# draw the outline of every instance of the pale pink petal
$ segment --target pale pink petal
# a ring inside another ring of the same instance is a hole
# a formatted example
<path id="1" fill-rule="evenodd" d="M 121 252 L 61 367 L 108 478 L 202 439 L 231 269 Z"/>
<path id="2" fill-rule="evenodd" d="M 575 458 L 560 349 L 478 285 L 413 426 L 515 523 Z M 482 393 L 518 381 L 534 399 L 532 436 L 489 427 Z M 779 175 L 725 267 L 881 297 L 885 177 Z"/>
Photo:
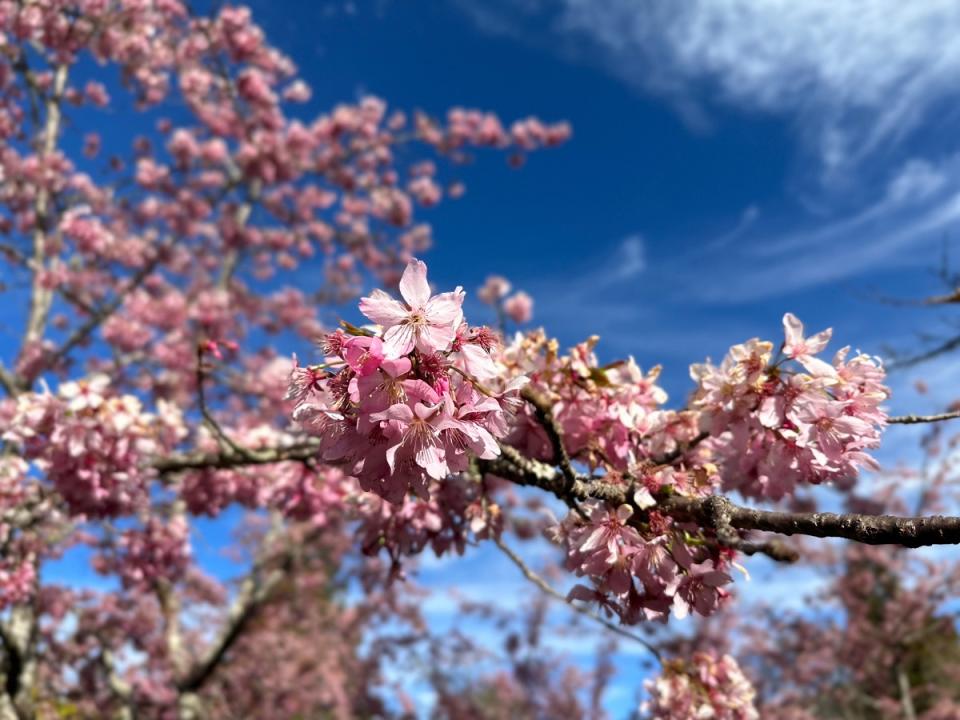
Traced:
<path id="1" fill-rule="evenodd" d="M 367 297 L 361 298 L 359 305 L 360 311 L 372 321 L 385 328 L 389 328 L 403 322 L 409 315 L 409 310 L 400 303 L 381 290 L 376 289 Z"/>
<path id="2" fill-rule="evenodd" d="M 430 299 L 430 288 L 426 279 L 427 265 L 421 261 L 414 259 L 408 263 L 399 284 L 401 295 L 413 309 L 424 308 Z"/>
<path id="3" fill-rule="evenodd" d="M 837 378 L 837 370 L 831 365 L 820 359 L 804 355 L 797 358 L 798 362 L 814 377 L 831 378 Z"/>
<path id="4" fill-rule="evenodd" d="M 420 379 L 404 380 L 402 384 L 405 393 L 409 401 L 415 403 L 422 403 L 428 405 L 435 405 L 441 402 L 441 398 L 433 388 L 427 383 Z"/>
<path id="5" fill-rule="evenodd" d="M 791 356 L 791 348 L 803 344 L 803 323 L 794 315 L 788 312 L 783 317 L 783 324 L 785 335 L 785 349 L 787 354 Z"/>
<path id="6" fill-rule="evenodd" d="M 371 420 L 379 421 L 384 420 L 395 420 L 404 423 L 408 423 L 413 420 L 414 414 L 410 407 L 405 404 L 394 404 L 382 412 L 376 413 L 370 415 Z"/>
<path id="7" fill-rule="evenodd" d="M 421 328 L 416 338 L 416 347 L 422 352 L 428 354 L 435 352 L 444 352 L 449 349 L 456 336 L 456 332 L 453 326 L 441 326 L 432 325 Z"/>
<path id="8" fill-rule="evenodd" d="M 499 374 L 495 363 L 487 351 L 477 345 L 467 344 L 462 347 L 460 352 L 463 360 L 464 370 L 473 377 L 479 380 L 485 380 L 493 378 Z"/>
<path id="9" fill-rule="evenodd" d="M 641 509 L 646 509 L 656 505 L 656 501 L 650 491 L 646 487 L 642 487 L 636 491 L 633 497 L 634 503 Z"/>
<path id="10" fill-rule="evenodd" d="M 463 321 L 462 306 L 464 295 L 462 288 L 458 287 L 455 291 L 442 293 L 430 298 L 425 307 L 425 314 L 428 322 L 433 325 L 450 325 L 456 327 Z"/>
<path id="11" fill-rule="evenodd" d="M 812 355 L 819 353 L 827 346 L 832 336 L 832 329 L 829 328 L 806 339 L 805 343 L 808 353 Z"/>
<path id="12" fill-rule="evenodd" d="M 396 461 L 396 455 L 402 444 L 398 443 L 389 447 L 386 451 L 386 459 L 392 475 L 395 471 Z"/>
<path id="13" fill-rule="evenodd" d="M 784 398 L 780 395 L 774 395 L 768 397 L 763 400 L 758 414 L 758 418 L 764 427 L 773 428 L 779 427 L 783 423 L 784 403 Z"/>
<path id="14" fill-rule="evenodd" d="M 471 446 L 475 454 L 482 459 L 492 459 L 500 456 L 500 448 L 496 440 L 491 433 L 481 426 L 474 425 L 475 439 Z"/>
<path id="15" fill-rule="evenodd" d="M 588 552 L 603 545 L 606 539 L 606 529 L 602 526 L 597 526 L 583 543 L 579 547 L 580 552 Z"/>
<path id="16" fill-rule="evenodd" d="M 437 445 L 427 444 L 417 451 L 416 456 L 416 461 L 419 466 L 425 470 L 430 477 L 439 480 L 444 478 L 448 473 L 447 465 L 442 456 L 440 449 Z"/>
<path id="17" fill-rule="evenodd" d="M 410 353 L 413 349 L 416 343 L 414 330 L 410 325 L 404 324 L 391 326 L 385 333 L 383 349 L 384 357 L 390 359 L 397 359 Z"/>
<path id="18" fill-rule="evenodd" d="M 419 419 L 426 420 L 431 418 L 436 415 L 441 406 L 440 404 L 434 405 L 428 405 L 421 403 L 417 403 L 414 408 L 414 412 Z"/>
<path id="19" fill-rule="evenodd" d="M 381 364 L 381 369 L 391 377 L 396 378 L 407 373 L 411 370 L 412 364 L 409 358 L 405 357 L 401 357 L 396 359 L 386 360 Z"/>

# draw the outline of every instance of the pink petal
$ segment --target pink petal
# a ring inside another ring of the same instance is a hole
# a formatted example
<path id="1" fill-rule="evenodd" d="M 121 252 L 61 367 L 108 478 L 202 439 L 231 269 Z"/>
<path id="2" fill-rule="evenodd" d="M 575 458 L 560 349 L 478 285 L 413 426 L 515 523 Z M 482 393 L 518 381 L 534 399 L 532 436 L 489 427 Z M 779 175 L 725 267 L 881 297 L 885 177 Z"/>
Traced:
<path id="1" fill-rule="evenodd" d="M 642 487 L 636 491 L 633 497 L 634 503 L 641 509 L 645 509 L 656 505 L 656 501 L 650 492 L 646 487 Z"/>
<path id="2" fill-rule="evenodd" d="M 433 325 L 447 325 L 458 326 L 462 320 L 462 304 L 465 296 L 462 288 L 458 287 L 455 291 L 438 294 L 427 302 L 425 308 L 425 314 L 428 322 Z"/>
<path id="3" fill-rule="evenodd" d="M 430 299 L 430 289 L 426 279 L 427 265 L 421 261 L 414 259 L 408 263 L 399 284 L 401 295 L 411 307 L 416 309 L 423 308 Z"/>
<path id="4" fill-rule="evenodd" d="M 435 352 L 443 352 L 448 350 L 456 336 L 456 332 L 453 326 L 441 326 L 431 325 L 421 329 L 416 338 L 416 346 L 422 352 L 427 354 Z"/>
<path id="5" fill-rule="evenodd" d="M 467 344 L 461 348 L 461 356 L 463 360 L 464 370 L 469 374 L 475 378 L 482 381 L 496 377 L 498 372 L 496 365 L 487 351 L 477 345 Z"/>
<path id="6" fill-rule="evenodd" d="M 402 385 L 408 400 L 414 403 L 422 403 L 428 405 L 435 405 L 442 401 L 440 397 L 430 385 L 422 380 L 418 379 L 409 380 L 403 381 Z"/>
<path id="7" fill-rule="evenodd" d="M 359 308 L 366 317 L 385 328 L 389 328 L 403 322 L 409 315 L 409 310 L 400 303 L 381 290 L 376 289 L 367 297 L 361 298 Z"/>
<path id="8" fill-rule="evenodd" d="M 384 336 L 384 343 L 383 347 L 384 357 L 390 359 L 394 359 L 399 358 L 408 354 L 412 351 L 415 345 L 415 334 L 413 329 L 410 325 L 404 324 L 391 326 L 386 332 Z"/>
<path id="9" fill-rule="evenodd" d="M 398 358 L 384 361 L 380 368 L 391 377 L 396 378 L 409 372 L 412 368 L 412 364 L 409 358 L 405 357 Z"/>
<path id="10" fill-rule="evenodd" d="M 410 407 L 405 404 L 395 404 L 386 409 L 385 411 L 373 414 L 370 416 L 372 420 L 378 421 L 385 420 L 395 420 L 404 423 L 410 423 L 414 418 L 414 414 Z"/>
<path id="11" fill-rule="evenodd" d="M 418 450 L 416 454 L 416 462 L 422 468 L 433 478 L 439 480 L 444 478 L 448 473 L 446 464 L 442 457 L 439 447 L 432 444 L 428 444 Z"/>
<path id="12" fill-rule="evenodd" d="M 837 371 L 833 366 L 820 359 L 805 355 L 796 357 L 798 361 L 813 377 L 830 378 L 837 378 Z"/>
<path id="13" fill-rule="evenodd" d="M 794 315 L 788 312 L 783 317 L 783 324 L 786 342 L 787 354 L 790 355 L 790 348 L 803 343 L 803 323 Z"/>
<path id="14" fill-rule="evenodd" d="M 828 328 L 806 339 L 805 343 L 808 353 L 812 355 L 819 353 L 827 346 L 832 336 L 832 329 Z"/>
<path id="15" fill-rule="evenodd" d="M 414 412 L 419 419 L 424 420 L 431 418 L 436 414 L 440 407 L 439 404 L 431 406 L 421 403 L 417 403 L 414 408 Z"/>

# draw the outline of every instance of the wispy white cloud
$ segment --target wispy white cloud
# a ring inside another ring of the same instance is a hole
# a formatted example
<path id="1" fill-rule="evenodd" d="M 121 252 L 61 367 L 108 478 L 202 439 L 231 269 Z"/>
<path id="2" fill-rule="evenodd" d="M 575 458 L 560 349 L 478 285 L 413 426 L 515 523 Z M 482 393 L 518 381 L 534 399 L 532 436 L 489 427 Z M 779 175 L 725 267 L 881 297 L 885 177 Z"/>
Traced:
<path id="1" fill-rule="evenodd" d="M 754 225 L 760 217 L 760 210 L 756 205 L 752 204 L 744 209 L 737 224 L 730 230 L 715 238 L 706 242 L 704 248 L 713 250 L 725 247 L 744 236 Z"/>
<path id="2" fill-rule="evenodd" d="M 908 161 L 892 176 L 875 201 L 849 214 L 812 224 L 792 232 L 766 232 L 754 227 L 749 243 L 742 238 L 736 243 L 709 243 L 700 247 L 695 263 L 687 255 L 667 263 L 672 277 L 687 278 L 678 283 L 689 300 L 714 303 L 746 303 L 805 290 L 856 277 L 868 272 L 894 265 L 930 263 L 930 253 L 923 251 L 942 239 L 943 233 L 960 222 L 960 156 L 953 156 L 936 165 L 915 159 Z M 698 280 L 694 283 L 688 275 L 695 271 Z M 701 272 L 704 266 L 712 268 L 710 273 Z"/>
<path id="3" fill-rule="evenodd" d="M 629 83 L 667 96 L 692 120 L 704 119 L 702 98 L 716 97 L 734 106 L 792 117 L 822 161 L 826 176 L 834 175 L 909 134 L 937 106 L 960 87 L 960 4 L 952 0 L 863 0 L 855 3 L 830 0 L 528 0 L 502 0 L 490 3 L 460 3 L 483 30 L 533 40 L 549 26 L 550 46 L 582 59 L 598 61 Z"/>
<path id="4" fill-rule="evenodd" d="M 550 277 L 541 277 L 527 285 L 535 297 L 557 301 L 539 306 L 544 312 L 537 312 L 541 318 L 560 313 L 568 321 L 579 312 L 586 312 L 595 319 L 601 306 L 606 308 L 605 314 L 609 319 L 621 316 L 625 310 L 632 316 L 636 309 L 622 307 L 624 294 L 629 295 L 630 285 L 643 275 L 648 265 L 646 246 L 643 234 L 633 233 L 624 238 L 610 251 L 600 258 L 588 258 L 576 274 Z M 612 306 L 606 298 L 612 293 L 618 297 Z"/>
<path id="5" fill-rule="evenodd" d="M 565 0 L 559 23 L 564 30 L 589 37 L 606 55 L 610 67 L 630 81 L 683 94 L 693 83 L 710 83 L 726 101 L 752 109 L 799 114 L 828 171 L 843 168 L 912 130 L 935 104 L 960 87 L 960 48 L 954 40 L 960 31 L 960 5 L 953 0 L 837 2 L 833 0 L 695 0 L 637 2 L 633 0 Z"/>
<path id="6" fill-rule="evenodd" d="M 634 234 L 625 238 L 621 243 L 618 249 L 617 265 L 607 274 L 612 282 L 633 279 L 647 268 L 646 258 L 646 251 L 643 237 L 639 234 Z"/>

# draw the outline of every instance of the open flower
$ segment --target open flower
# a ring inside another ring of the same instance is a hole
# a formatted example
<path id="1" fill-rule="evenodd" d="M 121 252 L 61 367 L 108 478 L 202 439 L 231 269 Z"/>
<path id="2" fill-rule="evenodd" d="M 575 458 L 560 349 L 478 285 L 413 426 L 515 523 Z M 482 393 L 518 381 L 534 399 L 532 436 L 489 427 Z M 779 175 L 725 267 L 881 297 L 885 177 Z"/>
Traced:
<path id="1" fill-rule="evenodd" d="M 386 358 L 397 358 L 408 354 L 415 348 L 426 354 L 448 350 L 456 335 L 456 331 L 462 320 L 462 303 L 465 295 L 459 286 L 455 291 L 432 296 L 426 277 L 426 264 L 414 259 L 407 265 L 398 287 L 406 305 L 392 298 L 381 290 L 374 290 L 370 296 L 362 298 L 360 304 L 361 312 L 383 328 L 384 354 Z"/>
<path id="2" fill-rule="evenodd" d="M 809 372 L 814 376 L 833 377 L 836 373 L 835 369 L 829 364 L 812 356 L 821 352 L 828 344 L 832 335 L 832 329 L 827 329 L 808 337 L 804 337 L 804 325 L 793 313 L 786 313 L 783 318 L 785 337 L 783 352 L 788 358 L 797 360 Z"/>

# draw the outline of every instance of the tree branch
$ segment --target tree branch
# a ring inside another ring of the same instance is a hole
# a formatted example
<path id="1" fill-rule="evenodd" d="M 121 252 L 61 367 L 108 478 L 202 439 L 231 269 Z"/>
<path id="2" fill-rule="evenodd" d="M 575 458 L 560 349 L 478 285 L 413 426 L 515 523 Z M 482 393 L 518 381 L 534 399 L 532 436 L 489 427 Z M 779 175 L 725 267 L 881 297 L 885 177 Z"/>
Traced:
<path id="1" fill-rule="evenodd" d="M 273 591 L 290 570 L 294 557 L 294 548 L 289 548 L 278 556 L 266 552 L 255 564 L 241 585 L 237 596 L 230 608 L 227 618 L 217 637 L 206 652 L 178 682 L 177 686 L 181 693 L 195 693 L 205 684 L 263 604 L 269 599 Z M 264 548 L 270 548 L 277 536 L 279 531 L 274 527 L 264 539 Z M 275 563 L 273 569 L 267 567 Z"/>
<path id="2" fill-rule="evenodd" d="M 801 513 L 760 510 L 739 506 L 722 496 L 710 496 L 706 498 L 695 498 L 672 496 L 659 501 L 657 509 L 679 519 L 689 519 L 709 526 L 718 512 L 727 518 L 730 526 L 744 530 L 756 530 L 788 535 L 805 535 L 822 538 L 835 537 L 872 545 L 890 544 L 913 548 L 930 545 L 960 544 L 960 517 L 933 516 L 921 517 L 902 517 L 886 515 L 877 515 L 818 513 Z"/>
<path id="3" fill-rule="evenodd" d="M 154 460 L 150 466 L 162 474 L 169 474 L 192 470 L 215 469 L 228 469 L 290 461 L 305 462 L 316 458 L 319 448 L 319 442 L 311 441 L 290 446 L 251 451 L 241 454 L 230 452 L 205 453 L 201 452 L 174 454 Z"/>
<path id="4" fill-rule="evenodd" d="M 917 424 L 938 422 L 953 419 L 960 418 L 960 410 L 930 415 L 908 415 L 887 417 L 888 424 Z"/>
<path id="5" fill-rule="evenodd" d="M 570 488 L 581 478 L 573 467 L 571 460 L 563 442 L 561 429 L 553 416 L 549 401 L 527 385 L 520 392 L 521 397 L 533 407 L 538 420 L 547 434 L 553 448 L 554 457 L 553 463 L 559 467 Z"/>
<path id="6" fill-rule="evenodd" d="M 703 526 L 718 530 L 718 541 L 741 549 L 748 554 L 762 552 L 778 560 L 789 560 L 793 553 L 773 544 L 755 543 L 734 539 L 727 529 L 766 531 L 786 535 L 801 535 L 844 538 L 866 544 L 878 545 L 887 544 L 909 547 L 960 543 L 960 517 L 929 516 L 919 517 L 876 516 L 855 514 L 801 513 L 759 510 L 736 505 L 725 496 L 702 497 L 667 496 L 659 498 L 655 510 L 676 519 L 694 521 Z M 586 482 L 579 480 L 568 488 L 562 475 L 544 463 L 526 458 L 512 448 L 504 447 L 501 458 L 481 462 L 481 470 L 519 484 L 538 487 L 552 493 L 562 500 L 569 497 L 581 500 L 597 499 L 614 505 L 627 504 L 636 509 L 628 486 L 600 481 Z"/>
<path id="7" fill-rule="evenodd" d="M 48 215 L 50 198 L 49 190 L 42 184 L 38 189 L 34 204 L 35 220 L 35 227 L 33 235 L 33 259 L 34 271 L 23 344 L 39 341 L 43 335 L 52 300 L 52 289 L 45 287 L 42 273 L 46 263 L 46 248 L 49 219 Z M 62 118 L 60 102 L 67 83 L 68 65 L 60 64 L 55 69 L 52 87 L 45 101 L 46 117 L 43 132 L 43 143 L 40 150 L 41 157 L 45 159 L 55 151 Z"/>
<path id="8" fill-rule="evenodd" d="M 527 580 L 531 582 L 547 595 L 562 602 L 580 614 L 603 626 L 610 631 L 640 644 L 656 657 L 658 661 L 662 662 L 662 658 L 657 648 L 639 636 L 606 619 L 586 608 L 575 604 L 568 598 L 554 588 L 550 584 L 531 569 L 526 564 L 517 554 L 498 537 L 494 536 L 493 540 L 498 547 L 518 568 Z"/>

